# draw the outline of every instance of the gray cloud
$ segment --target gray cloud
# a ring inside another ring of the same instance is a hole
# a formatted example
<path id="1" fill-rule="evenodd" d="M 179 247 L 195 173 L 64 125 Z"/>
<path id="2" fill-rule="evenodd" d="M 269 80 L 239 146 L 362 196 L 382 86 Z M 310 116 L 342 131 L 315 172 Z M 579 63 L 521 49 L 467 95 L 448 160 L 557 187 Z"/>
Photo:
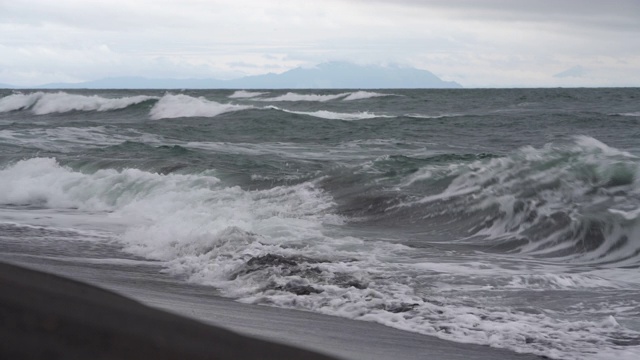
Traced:
<path id="1" fill-rule="evenodd" d="M 233 2 L 218 0 L 153 1 L 149 0 L 125 1 L 35 0 L 13 1 L 0 0 L 0 82 L 31 84 L 48 81 L 89 80 L 104 76 L 137 75 L 152 77 L 225 77 L 284 71 L 300 65 L 306 66 L 329 60 L 343 60 L 361 63 L 400 63 L 428 70 L 445 79 L 457 81 L 467 86 L 608 86 L 640 84 L 640 0 L 601 1 L 557 0 L 522 1 L 502 0 L 373 0 L 329 0 L 322 2 L 238 0 Z M 589 76 L 553 77 L 559 70 L 569 68 L 577 63 L 589 69 Z"/>
<path id="2" fill-rule="evenodd" d="M 632 0 L 591 1 L 579 0 L 548 0 L 526 1 L 499 0 L 372 0 L 377 2 L 409 6 L 426 9 L 436 9 L 443 10 L 454 16 L 470 19 L 500 21 L 525 21 L 546 23 L 553 22 L 563 22 L 586 26 L 594 25 L 611 28 L 612 30 L 627 29 L 635 32 L 640 31 L 640 1 Z M 371 1 L 355 0 L 369 3 Z"/>

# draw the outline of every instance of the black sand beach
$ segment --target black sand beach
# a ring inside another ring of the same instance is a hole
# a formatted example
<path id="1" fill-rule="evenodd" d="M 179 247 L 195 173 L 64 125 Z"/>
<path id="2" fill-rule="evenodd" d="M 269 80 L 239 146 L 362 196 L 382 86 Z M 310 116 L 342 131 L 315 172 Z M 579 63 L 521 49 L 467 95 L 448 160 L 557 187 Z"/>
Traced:
<path id="1" fill-rule="evenodd" d="M 0 346 L 0 356 L 4 359 L 282 359 L 286 358 L 331 359 L 326 356 L 288 346 L 242 336 L 228 330 L 203 324 L 188 318 L 157 310 L 111 292 L 79 282 L 54 275 L 7 264 L 0 264 L 0 284 L 2 288 L 0 295 L 0 336 L 3 340 Z"/>
<path id="2" fill-rule="evenodd" d="M 21 265 L 0 264 L 2 329 L 2 337 L 11 340 L 3 342 L 2 357 L 34 359 L 76 358 L 165 359 L 181 358 L 204 359 L 327 359 L 331 356 L 346 359 L 533 359 L 538 357 L 482 346 L 456 343 L 418 334 L 401 331 L 377 324 L 300 311 L 243 304 L 217 296 L 212 288 L 184 283 L 158 273 L 159 265 L 108 264 L 104 261 L 91 264 L 74 258 L 20 254 L 25 248 L 17 244 L 5 244 L 5 252 L 0 255 L 0 261 Z M 88 282 L 116 292 L 108 291 L 67 278 Z M 31 271 L 22 266 L 43 271 Z"/>

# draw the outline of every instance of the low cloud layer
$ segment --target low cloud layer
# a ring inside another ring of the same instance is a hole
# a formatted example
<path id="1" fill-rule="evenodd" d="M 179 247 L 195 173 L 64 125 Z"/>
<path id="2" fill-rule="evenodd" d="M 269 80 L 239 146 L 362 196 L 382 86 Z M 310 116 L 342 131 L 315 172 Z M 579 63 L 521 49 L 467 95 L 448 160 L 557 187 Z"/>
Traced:
<path id="1" fill-rule="evenodd" d="M 116 1 L 39 0 L 11 1 L 0 0 L 0 83 L 31 85 L 61 81 L 81 81 L 113 76 L 137 76 L 171 78 L 202 78 L 213 77 L 225 79 L 271 72 L 282 72 L 298 66 L 310 66 L 324 61 L 337 60 L 369 64 L 398 63 L 432 71 L 443 79 L 456 81 L 468 87 L 553 86 L 640 86 L 640 2 L 633 0 L 590 2 L 576 0 L 524 2 L 501 0 L 410 0 L 392 1 L 333 0 L 322 2 L 279 1 L 275 2 L 239 0 L 234 2 L 190 0 L 178 1 Z M 589 71 L 576 76 L 557 76 L 577 63 Z"/>

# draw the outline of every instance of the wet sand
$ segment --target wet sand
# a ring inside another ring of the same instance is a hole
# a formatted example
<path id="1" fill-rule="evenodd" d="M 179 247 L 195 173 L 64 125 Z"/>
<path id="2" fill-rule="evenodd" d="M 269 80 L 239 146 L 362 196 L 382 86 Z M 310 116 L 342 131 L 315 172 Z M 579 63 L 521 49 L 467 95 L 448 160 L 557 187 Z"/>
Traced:
<path id="1" fill-rule="evenodd" d="M 476 345 L 456 343 L 428 336 L 398 330 L 374 323 L 352 320 L 308 312 L 239 303 L 219 296 L 210 287 L 188 284 L 161 273 L 161 265 L 135 264 L 63 257 L 46 257 L 6 252 L 0 255 L 0 260 L 98 285 L 111 291 L 45 274 L 28 271 L 2 264 L 2 297 L 3 317 L 10 316 L 3 323 L 4 335 L 12 340 L 4 343 L 3 353 L 27 349 L 30 356 L 17 358 L 57 358 L 53 354 L 64 354 L 64 358 L 182 358 L 187 353 L 189 358 L 250 359 L 323 359 L 325 355 L 345 359 L 466 359 L 541 359 L 536 356 Z M 47 332 L 61 323 L 56 318 L 75 321 L 60 334 Z M 34 313 L 39 314 L 36 322 L 24 322 Z M 19 289 L 5 290 L 10 282 Z M 88 340 L 78 341 L 76 336 L 88 336 Z M 89 310 L 78 312 L 83 306 L 90 306 Z M 7 311 L 7 301 L 14 307 Z"/>
<path id="2" fill-rule="evenodd" d="M 158 310 L 109 291 L 51 274 L 6 264 L 0 264 L 0 350 L 0 358 L 7 359 L 303 359 L 328 360 L 333 358 L 306 350 L 240 335 L 225 329 L 204 324 L 189 318 Z"/>

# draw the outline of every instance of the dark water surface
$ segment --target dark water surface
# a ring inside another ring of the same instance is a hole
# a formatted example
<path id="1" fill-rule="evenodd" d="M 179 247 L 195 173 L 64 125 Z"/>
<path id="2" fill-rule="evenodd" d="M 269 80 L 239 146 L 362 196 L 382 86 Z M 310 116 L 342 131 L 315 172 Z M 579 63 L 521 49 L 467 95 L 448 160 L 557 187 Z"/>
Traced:
<path id="1" fill-rule="evenodd" d="M 260 91 L 49 91 L 0 92 L 0 245 L 20 241 L 25 251 L 40 256 L 67 256 L 104 263 L 157 261 L 161 271 L 189 282 L 212 287 L 222 295 L 244 302 L 300 309 L 373 322 L 454 341 L 475 343 L 564 359 L 637 359 L 640 353 L 640 89 L 523 89 L 507 90 Z M 124 251 L 122 258 L 100 248 L 116 246 Z"/>

